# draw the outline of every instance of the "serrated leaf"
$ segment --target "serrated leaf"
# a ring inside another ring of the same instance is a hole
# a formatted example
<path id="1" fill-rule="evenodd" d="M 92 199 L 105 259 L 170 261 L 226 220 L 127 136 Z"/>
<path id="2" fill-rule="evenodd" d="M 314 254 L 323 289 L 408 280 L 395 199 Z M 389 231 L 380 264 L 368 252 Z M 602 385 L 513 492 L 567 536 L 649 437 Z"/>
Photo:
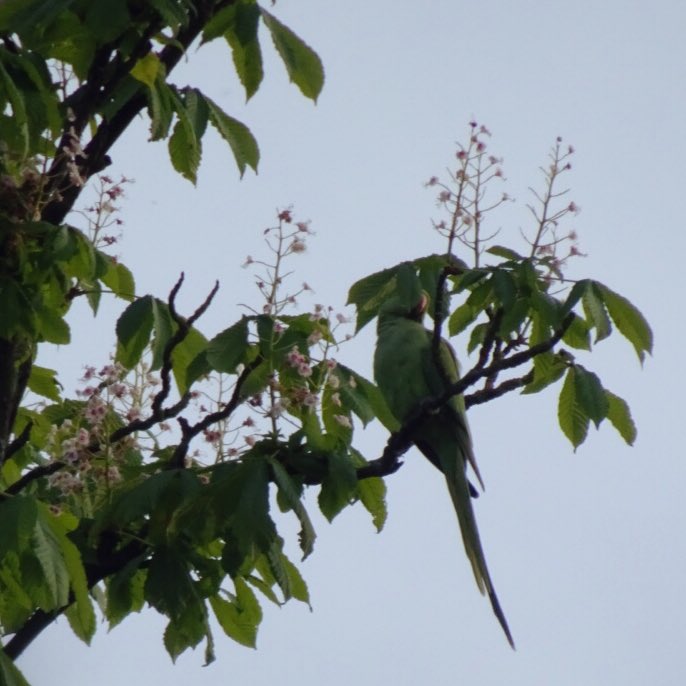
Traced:
<path id="1" fill-rule="evenodd" d="M 308 605 L 312 610 L 310 603 L 309 592 L 305 581 L 297 568 L 285 554 L 282 557 L 282 561 L 288 580 L 288 586 L 290 593 L 290 597 L 300 601 Z"/>
<path id="2" fill-rule="evenodd" d="M 105 285 L 118 297 L 131 302 L 135 296 L 135 282 L 132 272 L 123 264 L 113 259 L 109 256 L 103 255 L 107 264 L 107 270 L 100 277 L 100 281 Z"/>
<path id="3" fill-rule="evenodd" d="M 591 350 L 590 332 L 585 320 L 578 316 L 574 315 L 574 318 L 562 337 L 563 342 L 572 347 L 585 350 Z"/>
<path id="4" fill-rule="evenodd" d="M 231 638 L 242 645 L 255 648 L 258 628 L 262 618 L 262 610 L 253 592 L 243 578 L 237 577 L 233 579 L 235 590 L 234 601 L 230 602 L 217 595 L 211 596 L 209 600 L 211 606 L 223 631 Z"/>
<path id="5" fill-rule="evenodd" d="M 599 378 L 592 372 L 579 365 L 574 366 L 575 384 L 575 390 L 578 401 L 583 411 L 594 423 L 597 427 L 607 415 L 608 407 L 608 401 L 606 395 Z"/>
<path id="6" fill-rule="evenodd" d="M 195 185 L 197 181 L 197 172 L 201 158 L 201 146 L 185 114 L 180 116 L 174 128 L 168 144 L 170 159 L 175 170 Z"/>
<path id="7" fill-rule="evenodd" d="M 131 613 L 141 611 L 144 605 L 144 587 L 147 571 L 139 569 L 140 559 L 134 559 L 107 580 L 106 593 L 106 616 L 109 623 L 110 629 L 118 624 Z"/>
<path id="8" fill-rule="evenodd" d="M 331 522 L 352 500 L 356 492 L 357 481 L 355 469 L 350 458 L 346 452 L 340 451 L 332 451 L 326 455 L 328 467 L 326 476 L 323 480 L 318 498 L 318 502 L 321 512 Z"/>
<path id="9" fill-rule="evenodd" d="M 471 332 L 470 337 L 468 344 L 467 349 L 470 354 L 480 345 L 483 343 L 486 333 L 490 324 L 482 323 L 474 327 Z"/>
<path id="10" fill-rule="evenodd" d="M 161 70 L 153 86 L 148 90 L 149 108 L 149 113 L 151 121 L 150 132 L 150 139 L 154 141 L 165 138 L 168 134 L 173 117 L 174 107 L 173 91 L 166 82 L 165 74 Z"/>
<path id="11" fill-rule="evenodd" d="M 456 336 L 467 328 L 478 317 L 480 310 L 474 308 L 467 302 L 465 302 L 454 311 L 450 316 L 448 320 L 448 332 L 449 336 Z"/>
<path id="12" fill-rule="evenodd" d="M 172 369 L 177 387 L 181 395 L 189 389 L 188 383 L 192 375 L 189 376 L 189 369 L 191 365 L 206 348 L 207 344 L 206 338 L 195 328 L 191 328 L 186 336 L 174 349 L 172 353 Z"/>
<path id="13" fill-rule="evenodd" d="M 185 9 L 186 3 L 179 3 L 175 0 L 149 0 L 150 4 L 158 11 L 164 22 L 174 28 L 179 25 L 186 25 L 188 22 L 188 15 Z"/>
<path id="14" fill-rule="evenodd" d="M 174 662 L 179 655 L 189 648 L 194 648 L 201 642 L 203 638 L 210 635 L 204 604 L 199 600 L 188 605 L 184 610 L 181 616 L 170 621 L 165 630 L 163 640 L 166 650 Z"/>
<path id="15" fill-rule="evenodd" d="M 33 364 L 28 382 L 28 387 L 32 392 L 55 401 L 60 401 L 60 390 L 61 386 L 57 380 L 57 371 Z"/>
<path id="16" fill-rule="evenodd" d="M 606 338 L 610 335 L 612 328 L 610 320 L 602 299 L 602 294 L 599 293 L 592 282 L 587 285 L 582 297 L 582 303 L 585 314 L 590 326 L 596 328 L 596 343 Z"/>
<path id="17" fill-rule="evenodd" d="M 256 4 L 246 4 L 238 3 L 234 5 L 236 11 L 234 20 L 224 35 L 232 51 L 233 62 L 237 73 L 246 93 L 246 101 L 250 99 L 258 89 L 263 79 L 263 71 L 261 50 L 258 38 L 258 27 L 260 11 Z"/>
<path id="18" fill-rule="evenodd" d="M 335 371 L 339 381 L 338 391 L 344 406 L 350 409 L 362 422 L 365 427 L 375 416 L 391 433 L 399 428 L 399 424 L 391 412 L 376 385 L 371 382 L 344 365 L 338 364 Z"/>
<path id="19" fill-rule="evenodd" d="M 67 533 L 74 527 L 65 514 L 57 516 L 50 513 L 45 505 L 40 513 L 42 520 L 50 529 L 58 545 L 75 601 L 69 609 L 69 620 L 73 630 L 80 639 L 89 644 L 95 632 L 96 622 L 94 610 L 90 599 L 87 579 L 79 550 L 73 542 L 68 538 Z"/>
<path id="20" fill-rule="evenodd" d="M 13 551 L 18 554 L 29 545 L 33 531 L 36 525 L 38 514 L 37 504 L 35 498 L 24 496 L 16 496 L 11 498 L 6 498 L 0 501 L 0 519 L 3 523 L 0 527 L 0 550 L 5 554 Z"/>
<path id="21" fill-rule="evenodd" d="M 564 303 L 563 308 L 564 314 L 569 313 L 581 299 L 591 281 L 586 279 L 576 282 L 570 291 Z"/>
<path id="22" fill-rule="evenodd" d="M 217 371 L 232 374 L 236 372 L 237 366 L 245 361 L 249 346 L 248 337 L 248 316 L 243 318 L 211 339 L 207 345 L 206 356 L 207 361 L 212 368 Z"/>
<path id="23" fill-rule="evenodd" d="M 152 358 L 150 364 L 150 370 L 153 371 L 160 369 L 164 361 L 164 353 L 167 345 L 175 330 L 176 326 L 170 313 L 168 304 L 157 298 L 152 298 L 153 327 L 154 336 L 153 334 L 151 346 Z"/>
<path id="24" fill-rule="evenodd" d="M 151 52 L 139 59 L 131 70 L 130 73 L 134 78 L 147 86 L 152 90 L 155 86 L 156 80 L 161 72 L 162 66 L 157 54 Z"/>
<path id="25" fill-rule="evenodd" d="M 511 249 L 504 246 L 497 245 L 491 247 L 486 250 L 487 253 L 492 254 L 498 257 L 501 257 L 507 260 L 518 261 L 525 259 L 525 258 L 515 251 Z"/>
<path id="26" fill-rule="evenodd" d="M 501 269 L 497 269 L 493 271 L 492 280 L 493 289 L 496 296 L 506 310 L 512 307 L 517 296 L 517 287 L 514 279 L 512 275 L 509 271 Z"/>
<path id="27" fill-rule="evenodd" d="M 216 103 L 206 96 L 204 97 L 209 109 L 209 120 L 230 147 L 242 178 L 247 165 L 257 172 L 260 155 L 257 142 L 247 126 L 225 113 Z"/>
<path id="28" fill-rule="evenodd" d="M 52 607 L 42 609 L 50 609 L 59 608 L 67 604 L 69 595 L 69 576 L 61 555 L 60 546 L 52 529 L 47 522 L 44 513 L 40 512 L 35 524 L 32 536 L 33 552 L 40 565 L 46 587 Z"/>
<path id="29" fill-rule="evenodd" d="M 634 347 L 642 364 L 645 357 L 645 352 L 652 353 L 653 341 L 652 331 L 647 321 L 639 310 L 627 299 L 600 283 L 594 282 L 595 289 L 601 296 L 611 318 L 618 330 Z"/>
<path id="30" fill-rule="evenodd" d="M 133 301 L 124 311 L 117 321 L 116 330 L 118 342 L 116 358 L 125 368 L 130 369 L 136 365 L 149 342 L 154 320 L 153 313 L 153 298 L 148 295 Z"/>
<path id="31" fill-rule="evenodd" d="M 573 445 L 575 450 L 586 438 L 590 421 L 579 400 L 576 384 L 576 375 L 574 367 L 570 367 L 565 378 L 558 402 L 558 418 L 560 426 L 563 432 Z"/>
<path id="32" fill-rule="evenodd" d="M 637 430 L 632 418 L 628 404 L 620 397 L 605 389 L 605 393 L 608 403 L 607 417 L 612 424 L 628 445 L 633 445 L 637 436 Z"/>
<path id="33" fill-rule="evenodd" d="M 303 94 L 316 102 L 324 83 L 324 71 L 322 63 L 318 55 L 307 44 L 269 12 L 260 7 L 260 12 L 263 20 L 270 32 L 275 46 L 287 70 L 290 80 L 295 83 Z"/>
<path id="34" fill-rule="evenodd" d="M 298 537 L 301 549 L 303 553 L 303 560 L 312 552 L 316 536 L 314 528 L 301 498 L 301 494 L 296 488 L 291 478 L 283 467 L 277 460 L 269 459 L 269 463 L 274 474 L 274 478 L 282 497 L 297 517 L 300 523 L 301 527 Z"/>
<path id="35" fill-rule="evenodd" d="M 36 326 L 40 335 L 44 341 L 60 345 L 68 344 L 71 339 L 70 330 L 69 326 L 60 313 L 42 304 L 34 309 L 36 320 Z"/>
<path id="36" fill-rule="evenodd" d="M 360 500 L 365 508 L 372 516 L 372 520 L 377 532 L 381 532 L 385 524 L 387 517 L 386 494 L 386 486 L 384 480 L 379 477 L 371 477 L 357 481 L 357 490 Z M 355 466 L 360 467 L 368 463 L 357 450 L 351 450 Z"/>
<path id="37" fill-rule="evenodd" d="M 534 365 L 534 377 L 532 381 L 524 387 L 521 394 L 530 394 L 539 392 L 560 379 L 568 366 L 563 358 L 559 355 L 550 352 L 535 356 L 533 361 Z"/>
<path id="38" fill-rule="evenodd" d="M 390 296 L 396 285 L 396 275 L 400 264 L 393 267 L 377 272 L 355 282 L 351 287 L 348 294 L 347 305 L 352 304 L 356 306 L 357 314 L 355 333 L 359 332 L 369 321 L 376 317 L 380 306 L 386 298 Z"/>

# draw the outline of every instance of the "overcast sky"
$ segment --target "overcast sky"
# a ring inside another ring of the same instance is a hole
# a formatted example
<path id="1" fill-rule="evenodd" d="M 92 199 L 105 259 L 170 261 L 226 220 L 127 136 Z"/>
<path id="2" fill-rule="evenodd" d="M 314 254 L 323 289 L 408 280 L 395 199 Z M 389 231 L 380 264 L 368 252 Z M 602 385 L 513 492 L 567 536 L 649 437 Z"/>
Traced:
<path id="1" fill-rule="evenodd" d="M 475 445 L 487 490 L 475 506 L 489 565 L 519 650 L 511 652 L 486 600 L 476 590 L 443 479 L 416 451 L 409 452 L 404 467 L 388 480 L 389 522 L 378 536 L 362 508 L 354 508 L 329 525 L 319 519 L 317 549 L 303 566 L 315 612 L 293 602 L 281 610 L 268 605 L 255 652 L 217 634 L 217 662 L 204 669 L 202 650 L 183 655 L 174 667 L 162 646 L 163 621 L 150 611 L 124 622 L 109 635 L 104 624 L 89 649 L 72 636 L 63 620 L 40 636 L 19 662 L 33 686 L 225 684 L 408 684 L 509 686 L 603 684 L 678 686 L 686 677 L 683 645 L 686 565 L 683 432 L 684 240 L 686 8 L 680 0 L 478 1 L 375 1 L 280 0 L 273 11 L 319 52 L 327 72 L 326 86 L 315 107 L 290 84 L 265 35 L 266 80 L 247 107 L 223 45 L 200 49 L 172 80 L 197 85 L 252 128 L 263 150 L 259 173 L 239 180 L 227 147 L 210 133 L 196 189 L 171 171 L 164 144 L 146 144 L 146 121 L 130 131 L 115 150 L 113 172 L 136 178 L 123 205 L 124 233 L 120 256 L 137 277 L 139 291 L 164 296 L 183 269 L 187 273 L 182 305 L 195 307 L 218 277 L 223 289 L 201 328 L 212 335 L 241 315 L 238 303 L 257 300 L 249 271 L 239 269 L 247 254 L 260 255 L 263 229 L 272 224 L 276 208 L 292 205 L 298 218 L 309 219 L 316 234 L 298 266 L 298 277 L 316 288 L 316 300 L 342 311 L 350 284 L 367 273 L 444 247 L 430 224 L 439 214 L 425 180 L 444 171 L 471 118 L 490 127 L 492 153 L 505 158 L 506 190 L 518 200 L 498 213 L 502 242 L 517 241 L 519 228 L 527 225 L 528 185 L 540 185 L 540 166 L 557 135 L 576 147 L 570 197 L 583 209 L 573 222 L 586 257 L 575 264 L 573 276 L 598 278 L 633 301 L 651 321 L 656 337 L 655 355 L 641 368 L 628 342 L 605 341 L 585 363 L 631 405 L 640 434 L 632 449 L 609 427 L 594 431 L 575 454 L 556 424 L 556 392 L 534 397 L 512 396 L 469 411 Z M 67 387 L 80 375 L 82 364 L 106 362 L 117 302 L 95 323 L 86 312 L 74 312 L 74 347 L 46 352 L 42 362 L 60 366 Z M 344 363 L 370 375 L 374 334 L 370 329 L 339 353 Z M 357 440 L 370 459 L 381 453 L 385 436 L 379 428 Z"/>

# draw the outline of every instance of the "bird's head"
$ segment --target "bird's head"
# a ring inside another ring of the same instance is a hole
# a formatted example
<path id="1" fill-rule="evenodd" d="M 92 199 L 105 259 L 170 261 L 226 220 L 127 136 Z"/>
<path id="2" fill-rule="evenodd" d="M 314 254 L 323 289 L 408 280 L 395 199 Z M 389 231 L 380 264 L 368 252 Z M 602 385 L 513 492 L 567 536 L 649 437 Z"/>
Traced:
<path id="1" fill-rule="evenodd" d="M 382 304 L 379 310 L 379 317 L 382 318 L 385 316 L 406 318 L 417 322 L 421 322 L 429 306 L 429 294 L 425 291 L 421 291 L 418 297 L 410 298 L 404 298 L 397 294 L 391 297 Z"/>

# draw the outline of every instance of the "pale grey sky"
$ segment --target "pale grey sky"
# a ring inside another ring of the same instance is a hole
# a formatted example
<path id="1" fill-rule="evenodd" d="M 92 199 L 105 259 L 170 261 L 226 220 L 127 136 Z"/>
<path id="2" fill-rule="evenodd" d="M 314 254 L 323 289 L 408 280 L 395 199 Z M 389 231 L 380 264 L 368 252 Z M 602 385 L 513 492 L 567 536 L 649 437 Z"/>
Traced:
<path id="1" fill-rule="evenodd" d="M 631 449 L 609 428 L 594 432 L 575 454 L 556 426 L 556 394 L 508 398 L 470 411 L 476 450 L 488 489 L 476 507 L 490 568 L 519 649 L 512 653 L 472 579 L 443 478 L 414 450 L 399 473 L 388 479 L 389 522 L 378 536 L 362 508 L 345 513 L 331 525 L 319 521 L 316 551 L 303 566 L 315 612 L 293 603 L 280 610 L 268 606 L 255 652 L 217 635 L 217 662 L 202 669 L 202 650 L 183 655 L 173 667 L 161 644 L 162 623 L 151 611 L 125 622 L 108 635 L 103 625 L 89 649 L 72 636 L 63 621 L 43 634 L 19 662 L 33 685 L 196 684 L 371 684 L 586 685 L 605 684 L 678 686 L 686 677 L 683 653 L 686 557 L 681 401 L 685 379 L 681 342 L 686 331 L 682 314 L 684 233 L 682 204 L 685 160 L 686 7 L 678 0 L 649 3 L 636 0 L 428 2 L 280 0 L 273 11 L 321 54 L 328 79 L 316 108 L 290 85 L 265 36 L 268 78 L 247 107 L 222 45 L 195 53 L 173 80 L 196 84 L 251 127 L 263 149 L 259 175 L 239 180 L 225 144 L 208 137 L 197 190 L 170 170 L 163 144 L 147 144 L 144 122 L 115 149 L 115 171 L 136 178 L 125 202 L 122 258 L 137 275 L 139 292 L 166 294 L 182 269 L 187 273 L 183 303 L 196 305 L 218 277 L 224 286 L 202 329 L 214 334 L 241 314 L 237 304 L 255 296 L 249 272 L 239 269 L 247 254 L 260 254 L 263 228 L 271 225 L 276 208 L 292 205 L 316 232 L 297 274 L 316 288 L 316 300 L 342 310 L 349 284 L 368 273 L 442 248 L 429 220 L 439 214 L 423 181 L 444 170 L 471 117 L 491 128 L 493 153 L 504 158 L 508 192 L 518 200 L 498 214 L 503 243 L 527 223 L 528 185 L 540 185 L 539 168 L 558 134 L 576 148 L 570 195 L 583 210 L 573 222 L 587 257 L 576 264 L 573 276 L 596 277 L 632 300 L 652 323 L 656 338 L 655 354 L 641 370 L 631 347 L 622 340 L 604 342 L 586 364 L 631 405 L 640 435 Z M 52 351 L 44 360 L 64 368 L 66 383 L 78 377 L 82 364 L 105 362 L 117 302 L 94 324 L 85 311 L 74 318 L 75 349 Z M 370 374 L 373 338 L 371 329 L 339 354 L 343 362 Z M 357 442 L 370 458 L 380 454 L 386 436 L 377 428 Z"/>

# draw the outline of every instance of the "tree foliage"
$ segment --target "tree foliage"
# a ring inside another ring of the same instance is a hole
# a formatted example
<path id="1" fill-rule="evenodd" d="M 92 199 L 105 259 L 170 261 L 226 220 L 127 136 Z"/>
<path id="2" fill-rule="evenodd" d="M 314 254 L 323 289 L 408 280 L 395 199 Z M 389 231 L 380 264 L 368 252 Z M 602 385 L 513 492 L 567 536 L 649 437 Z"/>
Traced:
<path id="1" fill-rule="evenodd" d="M 631 302 L 596 280 L 566 280 L 563 267 L 576 250 L 560 227 L 575 204 L 554 208 L 561 197 L 555 186 L 571 152 L 556 144 L 534 212 L 534 229 L 524 253 L 496 243 L 483 232 L 487 213 L 507 198 L 488 204 L 486 189 L 499 178 L 499 162 L 486 151 L 487 130 L 471 125 L 469 142 L 457 152 L 457 168 L 445 183 L 432 179 L 448 218 L 435 224 L 447 250 L 385 269 L 353 284 L 348 299 L 357 309 L 357 331 L 374 319 L 385 297 L 422 289 L 431 294 L 434 335 L 464 336 L 477 361 L 443 397 L 427 398 L 403 426 L 391 415 L 374 384 L 336 359 L 343 319 L 322 308 L 299 313 L 285 284 L 285 263 L 303 250 L 310 229 L 285 209 L 266 233 L 268 257 L 252 261 L 263 305 L 215 334 L 203 335 L 197 323 L 211 305 L 217 289 L 185 315 L 176 308 L 183 275 L 165 298 L 136 294 L 134 275 L 109 253 L 105 228 L 122 185 L 103 175 L 112 145 L 142 111 L 148 113 L 151 140 L 167 139 L 171 166 L 194 183 L 209 123 L 226 142 L 241 174 L 258 166 L 260 151 L 250 129 L 195 86 L 174 84 L 170 75 L 192 45 L 225 39 L 247 100 L 258 90 L 264 74 L 259 27 L 270 36 L 289 78 L 306 97 L 316 100 L 325 78 L 318 55 L 276 16 L 253 0 L 8 0 L 0 5 L 0 518 L 0 627 L 7 638 L 0 653 L 2 683 L 25 684 L 13 661 L 56 617 L 65 614 L 75 634 L 89 643 L 96 628 L 96 606 L 112 627 L 147 604 L 169 619 L 163 642 L 172 658 L 204 642 L 206 662 L 214 658 L 213 622 L 238 643 L 254 647 L 264 602 L 310 601 L 305 581 L 285 551 L 273 505 L 297 519 L 303 560 L 314 550 L 315 532 L 303 498 L 309 486 L 318 489 L 318 508 L 330 521 L 347 506 L 361 502 L 380 531 L 386 518 L 384 477 L 396 471 L 421 418 L 456 394 L 464 394 L 467 406 L 492 400 L 515 390 L 533 394 L 557 383 L 559 426 L 575 448 L 585 440 L 590 425 L 609 421 L 629 445 L 637 435 L 627 404 L 576 358 L 617 331 L 632 344 L 641 362 L 652 347 L 652 331 Z M 41 343 L 76 344 L 67 319 L 72 301 L 84 296 L 95 314 L 105 294 L 125 301 L 115 329 L 116 355 L 109 365 L 85 370 L 85 386 L 72 398 L 63 392 L 56 371 L 36 364 Z M 377 419 L 391 434 L 380 455 L 364 455 L 354 444 L 354 430 Z M 71 212 L 90 179 L 101 185 L 97 216 L 83 229 Z"/>

